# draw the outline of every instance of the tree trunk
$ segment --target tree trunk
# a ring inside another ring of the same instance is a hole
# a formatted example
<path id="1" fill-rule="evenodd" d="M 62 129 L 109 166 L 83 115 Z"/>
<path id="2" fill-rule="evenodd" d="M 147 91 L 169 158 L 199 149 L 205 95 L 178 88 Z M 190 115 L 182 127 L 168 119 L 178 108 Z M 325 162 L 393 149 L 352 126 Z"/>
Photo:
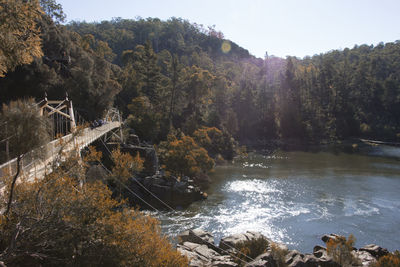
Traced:
<path id="1" fill-rule="evenodd" d="M 19 175 L 21 167 L 20 164 L 22 157 L 22 155 L 19 155 L 17 158 L 17 171 L 14 177 L 11 185 L 9 199 L 7 204 L 7 208 L 5 212 L 5 216 L 7 217 L 11 206 L 13 195 L 13 193 L 16 181 Z"/>

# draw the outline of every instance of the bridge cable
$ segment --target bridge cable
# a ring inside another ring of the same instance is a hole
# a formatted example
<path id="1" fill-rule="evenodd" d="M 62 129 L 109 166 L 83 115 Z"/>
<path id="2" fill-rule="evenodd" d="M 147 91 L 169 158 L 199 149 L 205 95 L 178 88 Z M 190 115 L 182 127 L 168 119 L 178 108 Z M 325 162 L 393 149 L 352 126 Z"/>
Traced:
<path id="1" fill-rule="evenodd" d="M 155 194 L 150 191 L 136 179 L 134 179 L 136 182 L 154 197 L 167 207 L 172 211 L 176 213 L 178 213 L 178 212 L 163 201 L 156 196 Z M 232 246 L 222 241 L 219 242 L 221 242 L 230 248 L 249 259 L 252 261 L 254 261 L 254 259 L 243 253 Z M 196 234 L 192 231 L 191 232 L 191 233 L 205 242 L 215 247 L 217 247 L 215 245 L 210 242 L 205 240 Z M 245 263 L 249 263 L 245 261 L 244 261 L 236 256 L 223 249 L 219 248 L 220 249 L 230 255 L 236 258 Z M 104 140 L 100 139 L 103 145 L 109 153 L 111 157 L 111 152 L 103 141 Z M 160 213 L 163 214 L 160 211 L 156 210 Z M 103 167 L 105 166 L 102 163 Z M 126 185 L 123 186 L 127 187 Z"/>

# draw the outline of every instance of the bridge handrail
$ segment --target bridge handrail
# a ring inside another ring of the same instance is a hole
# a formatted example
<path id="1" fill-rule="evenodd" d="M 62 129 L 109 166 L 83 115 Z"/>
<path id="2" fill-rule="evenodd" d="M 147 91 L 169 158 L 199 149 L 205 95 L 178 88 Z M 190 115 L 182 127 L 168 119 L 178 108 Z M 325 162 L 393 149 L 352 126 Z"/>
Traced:
<path id="1" fill-rule="evenodd" d="M 81 142 L 79 145 L 79 149 L 84 147 L 91 143 L 98 138 L 115 128 L 120 127 L 121 124 L 119 114 L 117 118 L 117 116 L 109 116 L 109 113 L 107 113 L 107 117 L 109 120 L 104 119 L 107 123 L 101 126 L 101 130 L 98 128 L 91 129 L 90 127 L 83 128 L 83 138 L 77 137 Z M 36 156 L 38 149 L 44 149 L 45 157 L 45 162 L 50 158 L 57 154 L 61 148 L 56 145 L 60 142 L 60 139 L 58 138 L 38 148 L 32 150 L 24 154 L 21 161 L 21 171 L 24 172 L 28 169 L 30 171 L 32 165 L 42 160 Z M 0 165 L 0 178 L 6 175 L 13 175 L 16 173 L 17 165 L 16 167 L 17 157 Z M 66 143 L 70 141 L 74 134 L 72 133 L 61 137 L 62 143 Z M 111 114 L 115 112 L 119 112 L 116 110 L 112 110 Z M 114 124 L 118 121 L 118 125 Z"/>

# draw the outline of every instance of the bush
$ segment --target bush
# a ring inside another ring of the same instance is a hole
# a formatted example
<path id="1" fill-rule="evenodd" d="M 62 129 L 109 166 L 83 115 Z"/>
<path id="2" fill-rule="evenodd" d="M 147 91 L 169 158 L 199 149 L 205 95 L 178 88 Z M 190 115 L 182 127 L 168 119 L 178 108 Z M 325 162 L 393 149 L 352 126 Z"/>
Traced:
<path id="1" fill-rule="evenodd" d="M 158 151 L 162 163 L 166 170 L 167 171 L 174 175 L 181 177 L 185 175 L 194 177 L 193 176 L 200 172 L 206 173 L 212 169 L 214 165 L 213 159 L 209 157 L 207 151 L 196 143 L 192 137 L 188 136 L 184 136 L 180 139 L 177 139 L 175 136 L 169 135 L 167 141 L 160 143 Z"/>
<path id="2" fill-rule="evenodd" d="M 193 132 L 193 137 L 197 144 L 198 144 L 206 149 L 211 157 L 215 157 L 219 154 L 225 158 L 230 160 L 234 157 L 235 153 L 235 143 L 233 139 L 229 134 L 218 129 L 214 127 L 203 127 Z"/>
<path id="3" fill-rule="evenodd" d="M 274 243 L 271 243 L 271 247 L 272 255 L 278 267 L 282 267 L 287 266 L 285 258 L 288 252 L 287 250 L 282 248 L 278 245 Z"/>
<path id="4" fill-rule="evenodd" d="M 350 266 L 360 264 L 359 259 L 352 254 L 353 248 L 353 246 L 355 242 L 355 238 L 351 233 L 348 238 L 348 239 L 342 236 L 336 236 L 336 238 L 334 238 L 330 239 L 327 243 L 327 251 L 328 255 L 332 257 L 334 261 L 341 265 L 342 266 Z"/>
<path id="5" fill-rule="evenodd" d="M 187 259 L 181 256 L 161 233 L 158 221 L 133 209 L 125 208 L 125 203 L 111 198 L 112 193 L 102 182 L 82 183 L 82 177 L 71 177 L 67 171 L 82 167 L 77 160 L 69 160 L 42 179 L 31 182 L 21 182 L 15 186 L 15 200 L 7 218 L 1 216 L 0 221 L 1 238 L 0 243 L 0 260 L 7 266 L 153 266 L 188 266 Z M 4 198 L 5 194 L 0 197 L 0 211 L 4 208 L 6 202 Z M 98 158 L 92 155 L 91 159 Z"/>
<path id="6" fill-rule="evenodd" d="M 379 259 L 376 263 L 371 266 L 372 267 L 396 267 L 400 266 L 400 252 L 396 250 L 394 253 L 391 253 L 380 258 Z"/>
<path id="7" fill-rule="evenodd" d="M 267 248 L 269 244 L 268 240 L 263 237 L 258 238 L 241 242 L 236 245 L 236 250 L 239 251 L 235 253 L 236 259 L 235 257 L 235 262 L 239 264 L 243 264 L 243 261 L 248 262 L 252 260 L 250 259 L 254 259 L 261 254 L 265 253 Z"/>

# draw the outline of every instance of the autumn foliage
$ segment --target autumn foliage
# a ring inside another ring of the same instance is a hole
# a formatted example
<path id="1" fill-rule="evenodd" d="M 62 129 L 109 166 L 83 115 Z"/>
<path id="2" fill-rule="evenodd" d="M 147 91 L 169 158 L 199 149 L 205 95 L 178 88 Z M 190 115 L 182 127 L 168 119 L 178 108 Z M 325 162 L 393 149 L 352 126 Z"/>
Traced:
<path id="1" fill-rule="evenodd" d="M 391 253 L 380 258 L 379 258 L 377 262 L 370 267 L 396 267 L 400 266 L 400 253 L 397 249 L 394 253 Z"/>
<path id="2" fill-rule="evenodd" d="M 359 262 L 358 258 L 354 255 L 352 254 L 353 248 L 353 246 L 355 242 L 355 238 L 351 233 L 347 239 L 343 236 L 338 236 L 335 238 L 330 239 L 327 243 L 327 252 L 333 259 L 336 262 L 342 266 L 350 266 L 354 264 L 355 265 Z"/>
<path id="3" fill-rule="evenodd" d="M 0 0 L 0 77 L 3 77 L 8 71 L 12 71 L 17 66 L 31 63 L 35 57 L 40 57 L 43 55 L 41 47 L 40 29 L 37 24 L 37 22 L 42 13 L 38 0 L 27 1 L 17 0 Z"/>
<path id="4" fill-rule="evenodd" d="M 160 157 L 167 171 L 177 176 L 181 176 L 185 175 L 192 176 L 196 174 L 201 172 L 205 173 L 209 171 L 213 168 L 214 162 L 212 158 L 210 158 L 206 150 L 197 144 L 192 137 L 188 136 L 184 136 L 179 139 L 174 136 L 169 135 L 167 142 L 161 142 L 159 149 Z"/>
<path id="5" fill-rule="evenodd" d="M 218 155 L 222 155 L 226 159 L 232 159 L 235 153 L 235 144 L 233 138 L 228 134 L 222 131 L 215 127 L 201 127 L 193 133 L 193 137 L 197 144 L 201 146 L 206 149 L 211 157 L 215 157 Z"/>
<path id="6" fill-rule="evenodd" d="M 9 266 L 52 266 L 56 265 L 69 266 L 187 266 L 187 260 L 179 254 L 162 234 L 157 220 L 143 214 L 138 210 L 127 208 L 125 204 L 112 198 L 112 193 L 105 184 L 100 181 L 82 183 L 84 177 L 71 176 L 70 172 L 74 168 L 68 169 L 63 167 L 72 165 L 61 163 L 59 167 L 42 179 L 31 182 L 22 182 L 16 185 L 14 201 L 8 217 L 1 217 L 0 224 L 1 235 L 0 244 L 0 261 Z M 6 193 L 1 196 L 0 203 L 0 209 L 4 209 Z M 99 154 L 89 156 L 90 160 L 99 158 Z"/>

